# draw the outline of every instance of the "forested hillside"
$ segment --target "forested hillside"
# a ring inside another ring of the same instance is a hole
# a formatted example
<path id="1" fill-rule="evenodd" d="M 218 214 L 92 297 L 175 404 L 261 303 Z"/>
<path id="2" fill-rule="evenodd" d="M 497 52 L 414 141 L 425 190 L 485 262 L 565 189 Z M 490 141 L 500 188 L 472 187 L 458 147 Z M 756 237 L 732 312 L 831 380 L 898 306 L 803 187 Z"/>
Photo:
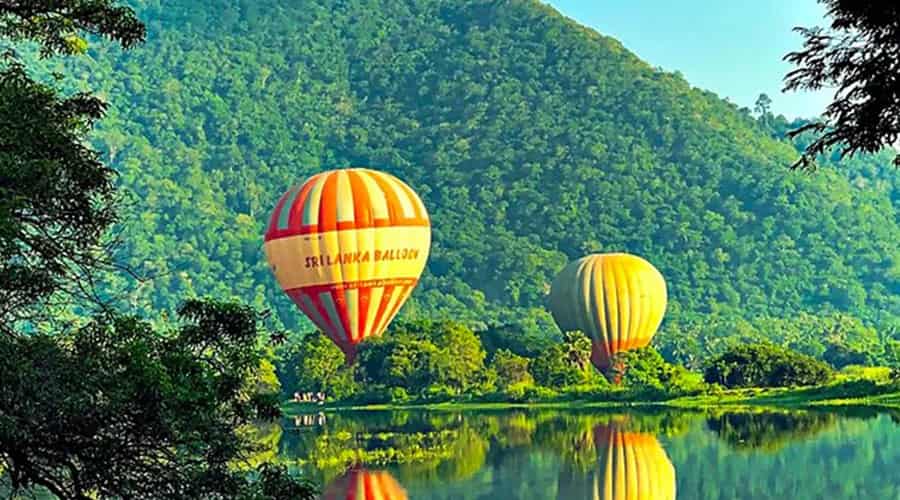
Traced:
<path id="1" fill-rule="evenodd" d="M 170 309 L 191 294 L 229 296 L 276 309 L 279 320 L 291 328 L 309 327 L 275 283 L 261 253 L 265 219 L 282 191 L 326 167 L 367 166 L 395 173 L 422 195 L 433 220 L 434 240 L 429 266 L 402 316 L 442 316 L 487 323 L 516 323 L 531 331 L 554 329 L 541 301 L 553 276 L 569 260 L 589 252 L 628 251 L 652 261 L 668 279 L 671 302 L 661 341 L 668 357 L 684 357 L 671 342 L 684 330 L 696 339 L 756 332 L 780 339 L 801 311 L 811 315 L 842 313 L 857 319 L 839 318 L 872 342 L 900 333 L 900 190 L 894 173 L 885 173 L 889 156 L 855 159 L 840 173 L 827 166 L 812 174 L 789 171 L 797 150 L 779 138 L 786 123 L 764 120 L 639 59 L 615 40 L 584 28 L 533 0 L 134 0 L 141 18 L 148 21 L 149 41 L 126 55 L 99 43 L 74 68 L 73 88 L 92 88 L 112 103 L 95 139 L 135 198 L 123 248 L 131 266 L 155 279 L 139 284 L 121 276 L 110 283 L 111 293 L 124 294 L 134 307 Z M 814 315 L 798 319 L 808 335 L 820 335 Z"/>

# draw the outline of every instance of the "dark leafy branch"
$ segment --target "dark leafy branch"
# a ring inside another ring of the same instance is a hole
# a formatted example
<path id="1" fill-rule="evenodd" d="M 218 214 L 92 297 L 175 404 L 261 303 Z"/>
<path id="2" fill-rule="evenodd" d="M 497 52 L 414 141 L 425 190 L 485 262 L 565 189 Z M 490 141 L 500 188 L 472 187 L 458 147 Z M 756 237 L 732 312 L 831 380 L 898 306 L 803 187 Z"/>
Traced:
<path id="1" fill-rule="evenodd" d="M 887 146 L 896 146 L 900 137 L 900 33 L 900 7 L 895 2 L 836 0 L 819 0 L 828 7 L 827 15 L 832 18 L 831 27 L 795 28 L 805 39 L 803 49 L 787 54 L 784 58 L 797 67 L 786 75 L 785 90 L 818 90 L 832 87 L 836 93 L 834 99 L 827 107 L 821 120 L 806 124 L 790 133 L 791 138 L 809 131 L 817 136 L 794 166 L 812 166 L 817 156 L 839 147 L 841 157 L 862 153 L 875 153 Z M 900 165 L 900 155 L 894 159 L 895 165 Z"/>
<path id="2" fill-rule="evenodd" d="M 84 51 L 85 46 L 80 37 L 81 33 L 89 33 L 101 36 L 120 43 L 124 48 L 129 48 L 143 41 L 146 35 L 145 27 L 137 18 L 133 10 L 129 7 L 117 5 L 116 0 L 0 0 L 0 36 L 16 41 L 28 40 L 39 42 L 44 56 L 59 54 L 76 54 Z"/>

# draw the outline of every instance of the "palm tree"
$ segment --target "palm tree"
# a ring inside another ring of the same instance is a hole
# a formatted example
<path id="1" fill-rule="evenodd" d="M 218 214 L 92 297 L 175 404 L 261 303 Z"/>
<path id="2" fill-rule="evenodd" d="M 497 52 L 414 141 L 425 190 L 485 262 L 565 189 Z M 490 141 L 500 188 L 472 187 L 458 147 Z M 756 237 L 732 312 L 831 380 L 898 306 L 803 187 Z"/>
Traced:
<path id="1" fill-rule="evenodd" d="M 563 333 L 564 345 L 566 352 L 566 356 L 570 363 L 578 366 L 580 370 L 585 371 L 589 370 L 592 344 L 590 338 L 580 331 L 568 331 Z"/>

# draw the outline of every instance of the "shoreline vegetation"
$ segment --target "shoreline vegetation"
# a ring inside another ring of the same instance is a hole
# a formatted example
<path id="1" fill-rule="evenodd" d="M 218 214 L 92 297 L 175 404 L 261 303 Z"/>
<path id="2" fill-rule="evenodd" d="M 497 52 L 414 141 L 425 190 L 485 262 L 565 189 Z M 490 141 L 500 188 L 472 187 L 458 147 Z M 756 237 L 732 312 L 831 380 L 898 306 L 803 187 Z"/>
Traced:
<path id="1" fill-rule="evenodd" d="M 282 407 L 285 417 L 316 412 L 343 412 L 387 410 L 485 411 L 527 408 L 532 409 L 581 409 L 585 408 L 624 409 L 639 407 L 660 407 L 685 410 L 723 408 L 762 407 L 792 409 L 813 407 L 817 408 L 861 406 L 888 409 L 900 409 L 900 387 L 895 383 L 880 384 L 869 379 L 855 379 L 825 385 L 794 388 L 748 388 L 725 390 L 719 393 L 685 396 L 661 400 L 592 400 L 588 399 L 512 401 L 503 402 L 480 400 L 409 403 L 360 404 L 349 402 L 334 402 L 321 405 L 314 403 L 285 402 Z M 869 390 L 864 393 L 858 392 L 862 386 Z"/>
<path id="2" fill-rule="evenodd" d="M 382 336 L 361 342 L 355 363 L 346 364 L 338 348 L 320 332 L 309 333 L 275 362 L 281 384 L 283 408 L 287 414 L 366 410 L 475 410 L 531 407 L 542 408 L 615 408 L 660 407 L 685 409 L 752 406 L 793 407 L 858 405 L 900 408 L 900 370 L 893 355 L 877 360 L 858 355 L 860 348 L 834 338 L 818 357 L 763 341 L 731 345 L 697 360 L 691 368 L 664 356 L 653 346 L 617 353 L 612 368 L 601 374 L 591 363 L 591 340 L 579 331 L 565 332 L 559 338 L 518 336 L 515 330 L 476 332 L 456 321 L 400 321 Z M 316 396 L 308 402 L 301 398 Z"/>

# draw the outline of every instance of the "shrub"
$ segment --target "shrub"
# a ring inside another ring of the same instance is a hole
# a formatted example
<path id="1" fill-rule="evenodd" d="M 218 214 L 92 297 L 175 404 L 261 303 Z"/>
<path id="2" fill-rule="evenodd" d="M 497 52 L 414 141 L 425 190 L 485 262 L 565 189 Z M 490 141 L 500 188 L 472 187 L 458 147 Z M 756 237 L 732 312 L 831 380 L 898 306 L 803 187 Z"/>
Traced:
<path id="1" fill-rule="evenodd" d="M 446 402 L 453 399 L 457 396 L 457 392 L 445 385 L 435 385 L 427 388 L 422 395 L 422 397 L 425 401 L 435 403 Z"/>
<path id="2" fill-rule="evenodd" d="M 541 353 L 531 364 L 531 372 L 535 381 L 542 386 L 557 389 L 585 382 L 588 378 L 590 372 L 582 369 L 577 364 L 572 363 L 566 349 L 563 345 L 555 344 Z"/>
<path id="3" fill-rule="evenodd" d="M 808 356 L 768 343 L 760 343 L 733 347 L 709 363 L 704 374 L 706 382 L 720 384 L 730 388 L 741 387 L 783 387 L 817 385 L 829 381 L 833 375 L 833 370 L 825 363 Z"/>
<path id="4" fill-rule="evenodd" d="M 524 392 L 523 400 L 530 402 L 537 402 L 555 399 L 559 396 L 558 392 L 550 388 L 537 386 L 526 386 Z"/>
<path id="5" fill-rule="evenodd" d="M 525 395 L 530 389 L 534 387 L 534 383 L 522 382 L 521 383 L 513 384 L 506 387 L 500 394 L 502 394 L 504 399 L 513 402 L 521 402 L 525 400 Z"/>
<path id="6" fill-rule="evenodd" d="M 643 399 L 648 396 L 655 399 L 701 393 L 705 391 L 706 386 L 701 375 L 687 370 L 683 367 L 666 362 L 658 352 L 652 347 L 646 347 L 638 350 L 624 352 L 616 356 L 616 361 L 621 362 L 625 369 L 624 375 L 622 380 L 625 387 L 629 388 L 636 398 Z"/>
<path id="7" fill-rule="evenodd" d="M 399 387 L 391 387 L 388 391 L 389 398 L 392 403 L 404 403 L 409 401 L 410 397 L 408 393 L 405 388 Z"/>
<path id="8" fill-rule="evenodd" d="M 501 388 L 522 383 L 533 383 L 534 379 L 529 371 L 529 359 L 515 354 L 508 350 L 504 349 L 500 349 L 495 352 L 491 362 L 491 366 L 497 374 L 496 384 Z"/>
<path id="9" fill-rule="evenodd" d="M 582 384 L 566 387 L 562 392 L 566 399 L 573 400 L 590 400 L 603 399 L 609 394 L 609 385 L 591 384 Z"/>
<path id="10" fill-rule="evenodd" d="M 387 404 L 392 402 L 392 396 L 390 388 L 383 385 L 371 385 L 366 390 L 356 395 L 350 400 L 357 404 Z"/>

